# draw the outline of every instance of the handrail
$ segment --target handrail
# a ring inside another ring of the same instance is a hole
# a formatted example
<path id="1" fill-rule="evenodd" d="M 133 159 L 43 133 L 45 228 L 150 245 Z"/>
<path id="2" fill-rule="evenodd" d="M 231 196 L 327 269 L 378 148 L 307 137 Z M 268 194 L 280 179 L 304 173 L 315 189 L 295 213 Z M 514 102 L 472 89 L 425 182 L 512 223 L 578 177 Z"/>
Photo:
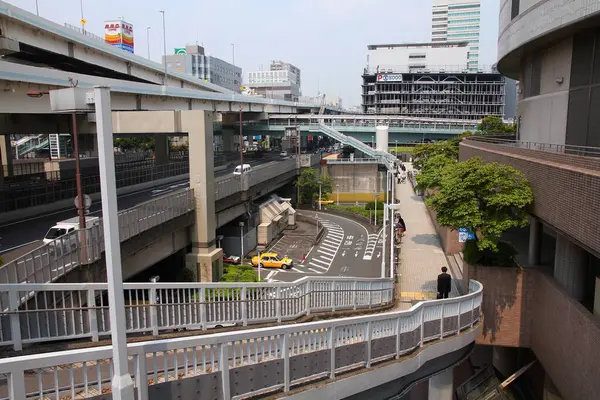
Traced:
<path id="1" fill-rule="evenodd" d="M 496 138 L 491 138 L 483 136 L 472 136 L 464 138 L 467 140 L 507 146 L 511 147 L 528 149 L 532 150 L 555 153 L 563 153 L 573 155 L 591 157 L 600 157 L 600 147 L 583 146 L 562 144 L 557 144 L 537 142 L 533 142 Z"/>
<path id="2" fill-rule="evenodd" d="M 145 333 L 157 335 L 162 331 L 177 329 L 206 329 L 217 326 L 244 325 L 291 320 L 316 312 L 370 308 L 390 304 L 394 297 L 394 284 L 392 280 L 378 278 L 305 277 L 292 282 L 264 283 L 124 283 L 126 326 L 127 333 Z M 7 322 L 1 325 L 6 334 L 0 334 L 0 345 L 11 345 L 19 350 L 23 344 L 87 338 L 97 342 L 99 336 L 110 335 L 110 323 L 108 313 L 108 301 L 103 295 L 108 289 L 107 283 L 0 284 L 0 318 L 6 318 Z M 34 304 L 23 304 L 27 298 L 35 298 Z"/>
<path id="3" fill-rule="evenodd" d="M 341 372 L 369 368 L 380 362 L 398 358 L 424 346 L 429 342 L 471 331 L 481 320 L 482 284 L 471 279 L 468 294 L 454 298 L 421 302 L 406 311 L 391 312 L 297 324 L 135 343 L 128 343 L 127 352 L 131 359 L 129 372 L 135 384 L 138 400 L 149 399 L 149 386 L 162 386 L 166 389 L 174 382 L 193 377 L 195 382 L 209 390 L 214 390 L 214 396 L 224 400 L 261 394 L 269 392 L 288 392 L 292 386 L 297 387 L 311 383 L 318 379 L 333 379 Z M 0 359 L 0 373 L 8 377 L 4 384 L 10 400 L 24 399 L 28 394 L 62 396 L 90 395 L 110 390 L 112 346 L 97 347 Z M 250 369 L 258 365 L 265 373 L 252 373 Z M 335 295 L 347 295 L 343 290 Z"/>

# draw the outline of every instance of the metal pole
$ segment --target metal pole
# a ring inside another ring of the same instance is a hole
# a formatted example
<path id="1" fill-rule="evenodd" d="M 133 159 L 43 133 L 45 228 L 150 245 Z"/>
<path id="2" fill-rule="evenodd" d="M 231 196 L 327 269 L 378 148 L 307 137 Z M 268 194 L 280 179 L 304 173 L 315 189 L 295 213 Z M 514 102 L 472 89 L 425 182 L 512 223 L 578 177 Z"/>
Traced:
<path id="1" fill-rule="evenodd" d="M 163 83 L 166 87 L 168 82 L 167 67 L 167 62 L 166 55 L 167 57 L 166 42 L 166 28 L 165 15 L 165 11 L 161 9 L 160 13 L 162 13 L 163 33 L 163 42 L 164 58 L 163 63 L 164 61 L 164 81 Z"/>
<path id="2" fill-rule="evenodd" d="M 319 183 L 319 205 L 318 209 L 321 210 L 322 208 L 321 200 L 322 194 L 322 185 L 320 180 Z"/>
<path id="3" fill-rule="evenodd" d="M 259 248 L 258 253 L 258 281 L 260 281 L 261 273 L 261 256 L 261 252 Z"/>
<path id="4" fill-rule="evenodd" d="M 243 148 L 244 144 L 242 126 L 243 117 L 242 112 L 242 106 L 240 106 L 239 113 L 239 134 L 240 138 L 239 141 L 240 163 L 241 172 L 240 176 L 240 180 L 242 187 L 241 186 L 242 192 L 244 188 L 243 184 L 244 174 L 244 167 L 243 169 L 244 161 Z"/>
<path id="5" fill-rule="evenodd" d="M 81 173 L 80 168 L 79 149 L 77 128 L 76 117 L 76 113 L 71 114 L 74 151 L 75 162 L 76 176 L 76 187 L 77 193 L 78 203 L 79 229 L 85 229 L 86 225 L 84 207 L 84 203 L 83 192 L 81 182 Z"/>
<path id="6" fill-rule="evenodd" d="M 394 279 L 395 263 L 395 258 L 394 254 L 395 246 L 394 239 L 395 241 L 394 232 L 394 211 L 390 206 L 390 277 Z M 395 195 L 395 190 L 396 182 L 395 178 L 392 173 L 391 179 L 392 183 L 392 199 L 390 204 L 396 204 Z"/>
<path id="7" fill-rule="evenodd" d="M 385 269 L 386 256 L 387 234 L 386 227 L 388 208 L 389 204 L 387 200 L 388 199 L 387 192 L 389 185 L 389 171 L 386 171 L 386 200 L 384 203 L 384 209 L 383 226 L 382 230 L 383 234 L 382 255 L 381 266 L 381 278 L 385 278 L 385 273 L 386 273 Z"/>
<path id="8" fill-rule="evenodd" d="M 36 0 L 36 13 L 38 17 L 39 15 L 39 7 L 38 0 Z"/>
<path id="9" fill-rule="evenodd" d="M 244 256 L 244 233 L 244 223 L 242 222 L 240 222 L 240 234 L 241 232 L 240 241 L 241 247 L 240 264 L 244 263 L 243 262 Z"/>
<path id="10" fill-rule="evenodd" d="M 150 38 L 149 34 L 151 27 L 147 27 L 147 58 L 150 59 Z"/>
<path id="11" fill-rule="evenodd" d="M 235 68 L 235 44 L 231 44 L 232 48 L 232 64 Z"/>
<path id="12" fill-rule="evenodd" d="M 119 231 L 115 168 L 110 91 L 108 87 L 96 86 L 94 90 L 95 109 L 101 183 L 101 193 L 106 261 L 109 302 L 109 310 L 111 330 L 113 361 L 112 394 L 114 400 L 134 400 L 133 382 L 129 373 L 128 364 L 125 312 Z"/>
<path id="13" fill-rule="evenodd" d="M 396 149 L 395 147 L 396 158 L 398 155 L 398 142 L 396 139 L 395 144 Z"/>
<path id="14" fill-rule="evenodd" d="M 378 194 L 376 191 L 375 195 L 374 210 L 374 224 L 376 227 L 377 223 L 377 206 L 378 198 Z"/>
<path id="15" fill-rule="evenodd" d="M 80 5 L 81 21 L 81 25 L 82 33 L 86 32 L 85 31 L 85 26 L 83 22 L 84 18 L 83 9 L 83 0 L 80 0 Z M 37 7 L 37 3 L 36 1 L 36 5 Z"/>
<path id="16" fill-rule="evenodd" d="M 337 204 L 339 207 L 339 184 L 336 185 L 337 193 Z"/>

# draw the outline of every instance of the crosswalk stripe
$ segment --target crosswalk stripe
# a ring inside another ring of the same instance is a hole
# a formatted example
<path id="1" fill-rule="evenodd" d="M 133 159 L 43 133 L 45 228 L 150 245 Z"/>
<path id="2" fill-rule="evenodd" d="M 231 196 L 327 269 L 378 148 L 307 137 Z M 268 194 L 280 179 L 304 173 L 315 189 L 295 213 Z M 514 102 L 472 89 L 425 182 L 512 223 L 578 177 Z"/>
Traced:
<path id="1" fill-rule="evenodd" d="M 310 262 L 309 264 L 316 268 L 322 269 L 323 270 L 327 270 L 327 268 L 321 266 L 313 263 L 314 262 Z M 308 269 L 310 269 L 309 267 Z"/>
<path id="2" fill-rule="evenodd" d="M 319 249 L 318 252 L 326 255 L 331 257 L 335 256 L 336 253 L 337 252 L 326 249 Z"/>
<path id="3" fill-rule="evenodd" d="M 337 250 L 337 244 L 336 246 L 324 243 L 322 243 L 321 246 L 322 249 L 324 247 L 328 249 L 330 248 L 334 250 Z"/>
<path id="4" fill-rule="evenodd" d="M 318 262 L 322 264 L 329 265 L 329 262 L 320 260 L 317 258 L 313 258 L 309 264 L 313 262 L 312 261 Z"/>
<path id="5" fill-rule="evenodd" d="M 317 271 L 311 268 L 308 268 L 309 270 L 313 272 L 318 274 L 322 274 L 322 272 Z"/>

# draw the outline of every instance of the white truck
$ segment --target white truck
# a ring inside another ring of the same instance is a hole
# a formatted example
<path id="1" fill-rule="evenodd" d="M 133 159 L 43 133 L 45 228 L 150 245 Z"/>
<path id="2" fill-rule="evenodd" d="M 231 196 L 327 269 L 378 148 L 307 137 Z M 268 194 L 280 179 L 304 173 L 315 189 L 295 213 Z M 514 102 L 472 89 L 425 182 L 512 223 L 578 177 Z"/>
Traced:
<path id="1" fill-rule="evenodd" d="M 79 229 L 79 217 L 74 217 L 57 223 L 49 229 L 43 240 L 44 244 L 50 243 L 63 236 L 75 231 L 75 230 Z M 86 228 L 92 227 L 100 224 L 100 221 L 99 217 L 91 217 L 87 216 L 89 217 L 85 217 Z M 76 238 L 74 236 L 72 239 L 75 246 L 76 244 Z"/>

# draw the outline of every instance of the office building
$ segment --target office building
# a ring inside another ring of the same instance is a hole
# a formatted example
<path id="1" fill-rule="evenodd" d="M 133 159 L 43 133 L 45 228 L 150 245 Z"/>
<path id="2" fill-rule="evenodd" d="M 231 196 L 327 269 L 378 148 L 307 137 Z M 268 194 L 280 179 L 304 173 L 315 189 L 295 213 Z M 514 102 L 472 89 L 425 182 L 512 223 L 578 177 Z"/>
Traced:
<path id="1" fill-rule="evenodd" d="M 506 81 L 504 77 L 491 67 L 486 68 L 479 66 L 475 71 L 468 67 L 469 42 L 433 42 L 427 43 L 368 45 L 367 67 L 363 70 L 362 99 L 362 109 L 365 114 L 389 114 L 433 118 L 447 118 L 476 121 L 490 115 L 504 117 Z"/>
<path id="2" fill-rule="evenodd" d="M 272 61 L 269 71 L 259 71 L 249 72 L 246 86 L 249 88 L 252 94 L 265 97 L 283 99 L 297 102 L 301 95 L 301 72 L 299 68 L 291 64 L 281 61 Z"/>
<path id="3" fill-rule="evenodd" d="M 205 55 L 204 47 L 197 45 L 188 45 L 184 48 L 178 48 L 174 49 L 174 54 L 167 56 L 167 69 L 173 71 L 192 75 L 200 79 L 220 86 L 235 92 L 239 92 L 242 84 L 242 69 L 216 57 Z"/>
<path id="4" fill-rule="evenodd" d="M 432 15 L 432 42 L 461 41 L 467 41 L 469 49 L 468 60 L 469 69 L 474 70 L 478 69 L 479 53 L 480 19 L 480 0 L 433 0 Z"/>
<path id="5" fill-rule="evenodd" d="M 477 279 L 486 287 L 482 310 L 489 330 L 479 342 L 494 346 L 494 365 L 513 364 L 513 371 L 524 366 L 520 354 L 531 351 L 537 360 L 536 371 L 527 377 L 536 399 L 598 399 L 600 392 L 600 221 L 600 144 L 599 81 L 600 52 L 595 51 L 600 45 L 600 21 L 598 17 L 598 3 L 570 2 L 559 0 L 501 0 L 497 68 L 502 74 L 519 81 L 518 126 L 517 141 L 503 143 L 485 143 L 472 138 L 460 144 L 460 158 L 480 157 L 487 162 L 497 162 L 513 166 L 524 174 L 531 184 L 535 198 L 531 210 L 531 224 L 519 239 L 510 241 L 520 250 L 522 267 L 511 272 L 477 267 Z"/>

